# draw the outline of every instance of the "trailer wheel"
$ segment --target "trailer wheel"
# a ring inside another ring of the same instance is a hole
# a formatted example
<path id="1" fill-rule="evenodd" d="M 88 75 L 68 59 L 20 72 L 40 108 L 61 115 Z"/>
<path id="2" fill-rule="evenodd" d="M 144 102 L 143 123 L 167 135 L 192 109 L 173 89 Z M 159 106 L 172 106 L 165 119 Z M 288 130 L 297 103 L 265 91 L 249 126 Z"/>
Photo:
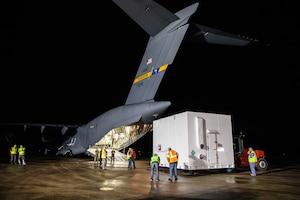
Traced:
<path id="1" fill-rule="evenodd" d="M 267 160 L 263 158 L 259 158 L 258 161 L 257 170 L 267 170 L 268 166 L 268 164 Z"/>
<path id="2" fill-rule="evenodd" d="M 227 173 L 231 173 L 232 172 L 236 169 L 234 168 L 227 168 L 225 169 Z"/>

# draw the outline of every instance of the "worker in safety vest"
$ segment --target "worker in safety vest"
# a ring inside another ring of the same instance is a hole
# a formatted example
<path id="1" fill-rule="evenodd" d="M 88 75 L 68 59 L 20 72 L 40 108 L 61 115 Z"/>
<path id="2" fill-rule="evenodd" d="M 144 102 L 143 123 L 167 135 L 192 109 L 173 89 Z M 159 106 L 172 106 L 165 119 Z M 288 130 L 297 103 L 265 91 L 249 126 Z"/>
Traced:
<path id="1" fill-rule="evenodd" d="M 177 152 L 169 147 L 168 149 L 167 156 L 167 160 L 169 163 L 169 179 L 168 179 L 171 183 L 173 179 L 173 175 L 176 182 L 178 179 L 177 170 L 178 156 L 179 156 Z"/>
<path id="2" fill-rule="evenodd" d="M 10 163 L 13 164 L 17 164 L 17 157 L 18 149 L 17 151 L 18 147 L 17 149 L 17 144 L 13 144 L 15 145 L 11 147 L 10 150 L 10 155 L 11 159 L 10 157 Z"/>
<path id="3" fill-rule="evenodd" d="M 18 149 L 18 164 L 21 165 L 26 165 L 25 160 L 25 147 L 21 144 L 19 148 Z"/>
<path id="4" fill-rule="evenodd" d="M 127 152 L 127 155 L 126 156 L 128 160 L 128 169 L 136 169 L 135 162 L 136 157 L 136 153 L 134 149 L 133 151 L 133 148 L 129 148 Z"/>
<path id="5" fill-rule="evenodd" d="M 151 158 L 150 163 L 151 167 L 150 174 L 150 181 L 153 181 L 154 171 L 157 171 L 155 172 L 156 174 L 156 181 L 159 181 L 159 170 L 160 158 L 155 152 Z"/>
<path id="6" fill-rule="evenodd" d="M 107 151 L 105 147 L 104 147 L 101 152 L 102 167 L 103 170 L 106 170 L 107 158 Z"/>
<path id="7" fill-rule="evenodd" d="M 256 167 L 257 158 L 256 154 L 252 147 L 249 147 L 248 150 L 248 160 L 250 168 L 251 173 L 249 174 L 252 176 L 256 176 L 256 172 L 255 165 Z"/>

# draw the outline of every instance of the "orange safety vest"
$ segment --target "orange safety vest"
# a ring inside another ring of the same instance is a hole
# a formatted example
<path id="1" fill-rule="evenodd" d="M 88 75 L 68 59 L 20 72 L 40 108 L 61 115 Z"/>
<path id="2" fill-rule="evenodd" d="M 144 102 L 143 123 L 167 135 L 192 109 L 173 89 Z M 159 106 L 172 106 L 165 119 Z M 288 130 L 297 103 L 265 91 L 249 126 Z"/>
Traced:
<path id="1" fill-rule="evenodd" d="M 176 151 L 172 150 L 170 150 L 167 154 L 167 158 L 169 158 L 169 162 L 172 163 L 178 162 L 178 155 Z"/>

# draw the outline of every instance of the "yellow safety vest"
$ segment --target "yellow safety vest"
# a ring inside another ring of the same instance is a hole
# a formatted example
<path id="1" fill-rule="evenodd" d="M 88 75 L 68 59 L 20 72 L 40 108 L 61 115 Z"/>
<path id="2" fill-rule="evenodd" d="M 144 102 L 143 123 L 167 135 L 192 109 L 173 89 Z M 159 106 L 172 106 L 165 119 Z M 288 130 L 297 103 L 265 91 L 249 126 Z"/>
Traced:
<path id="1" fill-rule="evenodd" d="M 19 155 L 25 155 L 25 147 L 21 147 L 18 149 Z"/>
<path id="2" fill-rule="evenodd" d="M 158 155 L 155 155 L 151 157 L 151 163 L 155 162 L 159 163 L 160 159 Z"/>
<path id="3" fill-rule="evenodd" d="M 17 147 L 12 147 L 11 150 L 11 154 L 15 155 L 16 153 L 17 155 Z"/>
<path id="4" fill-rule="evenodd" d="M 128 150 L 127 153 L 126 158 L 129 159 L 131 158 L 130 150 Z"/>
<path id="5" fill-rule="evenodd" d="M 248 162 L 250 163 L 257 162 L 257 160 L 256 153 L 253 151 L 252 150 L 248 156 Z"/>
<path id="6" fill-rule="evenodd" d="M 101 158 L 107 158 L 107 151 L 106 150 L 102 150 L 101 154 Z"/>

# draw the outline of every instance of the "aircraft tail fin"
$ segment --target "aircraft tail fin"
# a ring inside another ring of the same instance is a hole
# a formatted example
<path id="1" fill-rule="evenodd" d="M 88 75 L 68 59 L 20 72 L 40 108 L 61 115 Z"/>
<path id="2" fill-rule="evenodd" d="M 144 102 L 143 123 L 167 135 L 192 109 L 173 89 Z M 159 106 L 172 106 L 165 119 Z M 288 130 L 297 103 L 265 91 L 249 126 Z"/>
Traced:
<path id="1" fill-rule="evenodd" d="M 169 65 L 172 64 L 175 57 L 189 26 L 187 22 L 191 16 L 196 10 L 199 4 L 197 3 L 191 5 L 173 14 L 155 2 L 147 0 L 126 0 L 128 1 L 120 0 L 112 0 L 124 11 L 139 25 L 147 32 L 150 36 L 145 52 L 139 67 L 128 96 L 125 105 L 146 102 L 154 102 L 154 97 Z"/>
<path id="2" fill-rule="evenodd" d="M 139 68 L 133 83 L 125 104 L 129 104 L 138 103 L 146 101 L 153 101 L 155 95 L 161 82 L 168 67 L 172 63 L 180 45 L 187 29 L 189 25 L 186 25 L 178 29 L 163 37 L 159 37 L 155 38 L 151 37 L 147 46 L 146 51 Z"/>

